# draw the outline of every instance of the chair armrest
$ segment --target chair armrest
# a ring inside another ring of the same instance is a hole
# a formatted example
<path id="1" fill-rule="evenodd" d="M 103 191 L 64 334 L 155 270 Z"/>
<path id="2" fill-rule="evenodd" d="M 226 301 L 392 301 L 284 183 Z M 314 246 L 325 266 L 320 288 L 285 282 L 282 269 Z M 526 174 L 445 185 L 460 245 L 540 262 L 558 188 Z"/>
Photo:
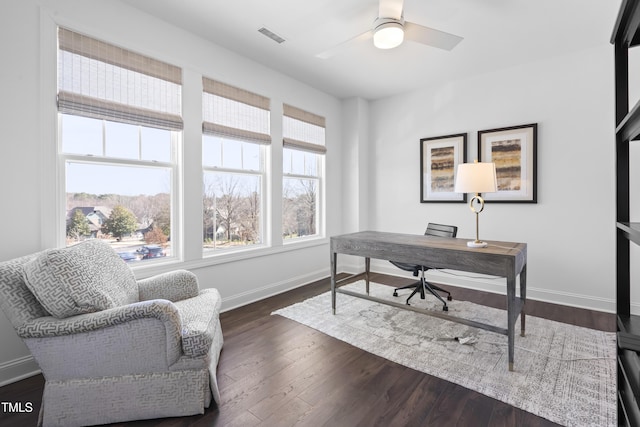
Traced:
<path id="1" fill-rule="evenodd" d="M 98 312 L 79 315 L 61 319 L 50 316 L 39 318 L 26 322 L 16 330 L 20 338 L 44 338 L 68 335 L 94 331 L 123 324 L 134 320 L 148 318 L 155 318 L 161 321 L 164 325 L 169 339 L 181 340 L 181 319 L 177 308 L 172 302 L 165 300 L 154 300 L 135 303 Z"/>
<path id="2" fill-rule="evenodd" d="M 174 302 L 197 296 L 199 292 L 199 287 L 197 277 L 195 274 L 186 270 L 178 270 L 157 275 L 144 279 L 138 281 L 139 297 L 139 301 L 144 301 L 158 299 L 164 299 Z"/>

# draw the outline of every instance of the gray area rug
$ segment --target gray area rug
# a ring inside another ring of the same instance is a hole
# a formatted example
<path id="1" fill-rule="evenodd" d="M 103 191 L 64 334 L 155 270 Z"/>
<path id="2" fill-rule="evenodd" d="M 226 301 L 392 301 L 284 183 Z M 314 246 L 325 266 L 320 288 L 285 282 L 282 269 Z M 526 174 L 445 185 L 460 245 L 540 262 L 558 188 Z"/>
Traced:
<path id="1" fill-rule="evenodd" d="M 331 293 L 327 293 L 273 312 L 313 328 L 378 356 L 479 392 L 562 425 L 571 426 L 617 426 L 616 379 L 616 346 L 615 333 L 599 331 L 529 316 L 526 320 L 526 337 L 519 337 L 519 319 L 517 324 L 514 372 L 508 372 L 507 336 L 501 335 L 422 314 L 338 293 L 336 315 L 331 315 Z M 448 303 L 449 314 L 506 328 L 506 311 L 455 300 Z M 411 291 L 400 291 L 400 297 L 392 297 L 393 288 L 371 282 L 370 295 L 402 303 Z M 412 306 L 441 311 L 442 305 L 431 297 L 421 301 L 418 295 L 412 299 Z M 365 293 L 364 281 L 345 285 L 345 289 Z"/>

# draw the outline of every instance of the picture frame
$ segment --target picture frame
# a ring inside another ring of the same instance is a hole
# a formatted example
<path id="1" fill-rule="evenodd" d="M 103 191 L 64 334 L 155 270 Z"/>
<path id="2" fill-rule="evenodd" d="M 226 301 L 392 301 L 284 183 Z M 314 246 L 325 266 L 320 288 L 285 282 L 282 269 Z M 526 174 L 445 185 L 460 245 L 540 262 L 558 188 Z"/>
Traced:
<path id="1" fill-rule="evenodd" d="M 425 138 L 420 139 L 420 203 L 464 203 L 468 200 L 466 194 L 454 192 L 456 172 L 458 164 L 466 162 L 467 133 Z"/>
<path id="2" fill-rule="evenodd" d="M 498 187 L 498 191 L 493 193 L 483 193 L 481 197 L 487 202 L 520 203 L 537 203 L 537 123 L 478 131 L 478 156 L 480 162 L 494 162 L 496 166 L 496 172 Z"/>

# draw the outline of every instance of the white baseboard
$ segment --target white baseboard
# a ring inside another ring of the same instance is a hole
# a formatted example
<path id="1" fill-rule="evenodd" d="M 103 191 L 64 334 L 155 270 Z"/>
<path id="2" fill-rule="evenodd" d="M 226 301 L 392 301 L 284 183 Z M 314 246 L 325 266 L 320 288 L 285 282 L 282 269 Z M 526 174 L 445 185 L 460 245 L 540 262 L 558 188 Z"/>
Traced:
<path id="1" fill-rule="evenodd" d="M 499 277 L 473 273 L 449 270 L 429 270 L 426 274 L 426 279 L 438 283 L 499 294 L 506 295 L 506 279 Z M 615 313 L 615 299 L 599 298 L 561 291 L 538 288 L 527 284 L 527 299 L 605 312 Z M 412 277 L 410 273 L 406 273 L 390 264 L 388 266 L 383 263 L 372 260 L 371 271 L 395 276 Z M 362 272 L 363 268 L 358 265 L 354 264 L 344 267 L 353 273 Z"/>
<path id="2" fill-rule="evenodd" d="M 31 355 L 29 355 L 0 364 L 0 387 L 7 385 L 38 374 L 41 372 L 39 367 Z"/>
<path id="3" fill-rule="evenodd" d="M 327 267 L 301 276 L 297 276 L 286 280 L 270 284 L 222 299 L 222 311 L 224 312 L 259 301 L 264 299 L 308 284 L 326 278 L 330 275 L 328 265 Z"/>

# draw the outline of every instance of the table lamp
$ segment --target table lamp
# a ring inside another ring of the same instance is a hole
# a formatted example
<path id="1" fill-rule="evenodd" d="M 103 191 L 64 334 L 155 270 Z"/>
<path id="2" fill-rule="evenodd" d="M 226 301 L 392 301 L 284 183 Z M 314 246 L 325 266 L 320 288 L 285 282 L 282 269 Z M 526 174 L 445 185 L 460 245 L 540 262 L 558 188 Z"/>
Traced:
<path id="1" fill-rule="evenodd" d="M 479 193 L 493 192 L 497 191 L 496 171 L 494 163 L 479 163 L 477 160 L 473 163 L 466 163 L 458 165 L 455 183 L 455 192 L 462 193 L 475 193 L 475 195 L 471 200 L 469 205 L 471 210 L 476 214 L 476 240 L 467 242 L 467 246 L 474 248 L 482 248 L 487 246 L 487 243 L 479 240 L 479 214 L 484 208 L 484 200 Z M 477 202 L 479 209 L 474 206 Z"/>

